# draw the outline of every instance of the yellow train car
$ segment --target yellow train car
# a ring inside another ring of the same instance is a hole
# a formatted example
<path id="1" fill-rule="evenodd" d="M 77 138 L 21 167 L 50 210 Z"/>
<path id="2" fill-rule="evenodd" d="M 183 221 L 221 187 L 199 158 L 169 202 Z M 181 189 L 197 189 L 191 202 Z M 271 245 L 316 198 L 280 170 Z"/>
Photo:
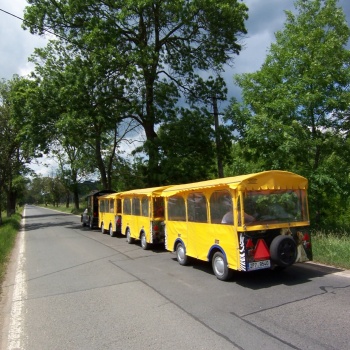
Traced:
<path id="1" fill-rule="evenodd" d="M 98 221 L 98 226 L 102 233 L 109 233 L 111 237 L 113 237 L 121 233 L 121 216 L 122 212 L 121 205 L 121 199 L 118 193 L 113 193 L 98 197 L 98 206 L 99 210 Z"/>
<path id="2" fill-rule="evenodd" d="M 282 171 L 266 171 L 264 172 L 173 186 L 162 189 L 160 195 L 165 198 L 165 246 L 167 250 L 176 252 L 177 261 L 182 265 L 186 265 L 190 257 L 211 262 L 214 273 L 219 280 L 226 280 L 230 278 L 233 270 L 246 271 L 269 268 L 284 268 L 296 262 L 300 262 L 312 259 L 310 236 L 307 230 L 309 219 L 307 199 L 307 179 L 294 173 Z"/>
<path id="3" fill-rule="evenodd" d="M 120 193 L 120 197 L 122 200 L 122 234 L 126 236 L 128 243 L 132 243 L 136 240 L 141 240 L 141 247 L 145 250 L 149 248 L 151 244 L 164 242 L 165 235 L 164 232 L 164 199 L 161 195 L 163 189 L 169 186 L 163 186 L 159 187 L 132 190 Z"/>

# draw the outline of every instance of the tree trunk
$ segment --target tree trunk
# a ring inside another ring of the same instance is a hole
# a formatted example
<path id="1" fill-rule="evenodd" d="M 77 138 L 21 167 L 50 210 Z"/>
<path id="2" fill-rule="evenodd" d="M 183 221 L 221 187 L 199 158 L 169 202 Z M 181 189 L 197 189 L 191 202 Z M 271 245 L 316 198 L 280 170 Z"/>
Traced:
<path id="1" fill-rule="evenodd" d="M 103 161 L 101 154 L 101 147 L 100 140 L 100 136 L 96 135 L 95 146 L 95 157 L 97 162 L 97 166 L 100 172 L 101 180 L 102 184 L 104 189 L 110 189 L 108 184 L 106 171 L 104 162 Z"/>
<path id="2" fill-rule="evenodd" d="M 69 208 L 70 200 L 70 193 L 69 189 L 66 193 L 66 208 Z"/>
<path id="3" fill-rule="evenodd" d="M 219 178 L 223 178 L 224 176 L 223 164 L 222 159 L 221 140 L 219 132 L 219 116 L 217 102 L 217 97 L 214 95 L 212 99 L 213 101 L 213 109 L 215 128 L 216 148 L 217 159 L 218 175 Z"/>
<path id="4" fill-rule="evenodd" d="M 0 225 L 1 225 L 3 221 L 2 220 L 2 211 L 1 196 L 1 192 L 0 194 Z"/>
<path id="5" fill-rule="evenodd" d="M 79 210 L 79 194 L 77 186 L 75 186 L 73 193 L 74 206 L 76 210 Z"/>
<path id="6" fill-rule="evenodd" d="M 11 217 L 16 211 L 16 204 L 17 194 L 15 191 L 9 190 L 7 194 L 7 217 Z"/>
<path id="7" fill-rule="evenodd" d="M 145 131 L 146 135 L 147 141 L 146 147 L 149 158 L 147 178 L 147 184 L 149 187 L 158 186 L 160 185 L 159 180 L 160 169 L 159 168 L 159 152 L 157 144 L 157 135 L 154 129 L 154 125 L 150 123 L 150 124 L 144 126 Z"/>

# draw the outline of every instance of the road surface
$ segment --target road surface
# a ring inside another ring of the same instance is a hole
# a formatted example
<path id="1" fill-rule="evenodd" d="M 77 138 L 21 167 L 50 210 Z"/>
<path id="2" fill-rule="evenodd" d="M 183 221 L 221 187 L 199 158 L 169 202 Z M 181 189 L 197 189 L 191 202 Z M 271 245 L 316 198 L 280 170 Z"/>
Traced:
<path id="1" fill-rule="evenodd" d="M 231 282 L 221 282 L 215 278 L 209 264 L 195 261 L 187 267 L 178 265 L 175 255 L 158 246 L 144 252 L 138 243 L 128 245 L 124 237 L 111 237 L 98 231 L 82 227 L 79 217 L 29 205 L 25 207 L 23 227 L 20 233 L 2 292 L 2 316 L 1 349 L 54 350 L 93 349 L 222 349 L 270 350 L 293 349 L 350 349 L 350 277 L 349 272 L 313 264 L 298 264 L 281 273 L 266 270 L 249 273 L 236 273 Z"/>

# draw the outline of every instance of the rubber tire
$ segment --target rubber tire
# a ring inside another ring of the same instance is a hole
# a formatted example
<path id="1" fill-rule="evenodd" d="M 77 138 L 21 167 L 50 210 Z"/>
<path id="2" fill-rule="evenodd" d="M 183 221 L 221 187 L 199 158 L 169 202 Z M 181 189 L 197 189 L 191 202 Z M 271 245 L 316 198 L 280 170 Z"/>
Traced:
<path id="1" fill-rule="evenodd" d="M 130 234 L 130 230 L 128 229 L 127 228 L 126 235 L 126 239 L 128 244 L 130 244 L 134 243 L 134 238 L 132 238 Z"/>
<path id="2" fill-rule="evenodd" d="M 146 239 L 146 234 L 143 232 L 142 231 L 140 238 L 141 242 L 141 246 L 143 250 L 148 250 L 150 246 Z"/>
<path id="3" fill-rule="evenodd" d="M 214 273 L 217 278 L 218 279 L 222 281 L 226 281 L 232 278 L 233 271 L 228 268 L 226 258 L 225 260 L 224 254 L 220 252 L 216 252 L 213 257 L 212 260 L 212 268 Z"/>
<path id="4" fill-rule="evenodd" d="M 113 227 L 112 224 L 110 224 L 109 229 L 109 234 L 111 237 L 115 237 L 116 233 L 113 231 Z"/>
<path id="5" fill-rule="evenodd" d="M 92 230 L 94 228 L 93 223 L 93 218 L 90 217 L 89 220 L 89 228 Z"/>
<path id="6" fill-rule="evenodd" d="M 284 235 L 280 235 L 275 237 L 271 243 L 270 248 L 270 253 L 272 261 L 279 266 L 283 267 L 287 267 L 295 263 L 297 256 L 297 246 L 295 240 L 290 236 Z"/>
<path id="7" fill-rule="evenodd" d="M 184 266 L 188 265 L 189 261 L 189 257 L 186 255 L 186 251 L 185 247 L 182 243 L 178 243 L 176 246 L 176 256 L 177 260 L 180 265 Z"/>
<path id="8" fill-rule="evenodd" d="M 102 222 L 101 227 L 101 233 L 104 234 L 105 234 L 104 224 Z"/>

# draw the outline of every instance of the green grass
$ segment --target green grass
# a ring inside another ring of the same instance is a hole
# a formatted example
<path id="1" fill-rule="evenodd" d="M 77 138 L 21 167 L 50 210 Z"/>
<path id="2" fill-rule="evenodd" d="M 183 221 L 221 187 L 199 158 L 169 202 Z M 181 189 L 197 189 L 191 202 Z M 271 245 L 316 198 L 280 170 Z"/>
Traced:
<path id="1" fill-rule="evenodd" d="M 9 218 L 3 216 L 6 214 L 4 212 L 2 218 L 3 222 L 0 226 L 0 282 L 2 283 L 5 275 L 8 259 L 9 261 L 10 254 L 14 246 L 17 234 L 19 230 L 20 226 L 20 222 L 22 217 L 20 213 L 16 213 Z"/>
<path id="2" fill-rule="evenodd" d="M 316 262 L 337 267 L 346 269 L 350 269 L 350 235 L 346 233 L 326 233 L 321 231 L 317 231 L 312 234 L 312 240 L 313 260 Z"/>

